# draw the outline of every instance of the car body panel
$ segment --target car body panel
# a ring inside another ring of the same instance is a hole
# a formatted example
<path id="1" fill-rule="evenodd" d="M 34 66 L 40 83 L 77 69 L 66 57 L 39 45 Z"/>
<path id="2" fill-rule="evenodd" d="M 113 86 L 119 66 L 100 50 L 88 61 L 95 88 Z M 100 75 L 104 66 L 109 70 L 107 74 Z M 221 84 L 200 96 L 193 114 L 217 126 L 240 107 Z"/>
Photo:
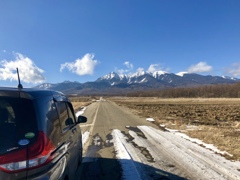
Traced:
<path id="1" fill-rule="evenodd" d="M 57 91 L 33 89 L 29 88 L 24 89 L 10 88 L 4 88 L 0 87 L 0 104 L 2 99 L 6 99 L 10 98 L 14 102 L 21 101 L 18 106 L 24 110 L 25 114 L 18 120 L 22 125 L 16 124 L 14 125 L 23 132 L 16 134 L 17 139 L 24 140 L 28 140 L 29 144 L 23 145 L 16 147 L 8 148 L 9 152 L 6 150 L 1 150 L 1 143 L 0 146 L 0 165 L 1 163 L 1 157 L 3 157 L 7 154 L 18 150 L 19 149 L 26 149 L 26 155 L 30 150 L 27 149 L 38 140 L 38 132 L 43 132 L 56 149 L 51 154 L 54 158 L 51 162 L 35 168 L 29 168 L 23 171 L 12 173 L 7 173 L 0 168 L 0 179 L 42 179 L 64 179 L 66 175 L 69 179 L 73 179 L 78 165 L 78 160 L 82 153 L 82 136 L 80 128 L 71 103 L 67 97 L 62 93 Z M 5 135 L 0 135 L 0 140 L 6 141 Z M 58 104 L 62 104 L 63 109 L 61 114 Z M 31 109 L 23 103 L 21 102 L 29 102 Z M 32 114 L 31 118 L 27 119 L 29 113 Z M 10 114 L 14 111 L 8 109 Z M 15 146 L 19 145 L 19 140 L 18 142 Z M 0 123 L 0 127 L 4 127 Z M 23 135 L 26 137 L 18 137 Z"/>

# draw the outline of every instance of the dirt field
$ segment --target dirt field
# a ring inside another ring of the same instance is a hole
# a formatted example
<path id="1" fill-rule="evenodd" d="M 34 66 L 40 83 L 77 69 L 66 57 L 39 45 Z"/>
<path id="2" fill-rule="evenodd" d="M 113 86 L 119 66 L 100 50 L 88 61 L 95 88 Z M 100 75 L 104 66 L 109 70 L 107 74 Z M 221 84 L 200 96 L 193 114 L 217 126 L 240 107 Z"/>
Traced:
<path id="1" fill-rule="evenodd" d="M 87 106 L 92 103 L 92 100 L 93 102 L 95 98 L 93 97 L 69 97 L 69 98 L 72 103 L 73 107 L 76 112 L 80 110 L 85 106 Z"/>
<path id="2" fill-rule="evenodd" d="M 219 150 L 228 152 L 234 156 L 226 156 L 226 158 L 234 160 L 240 160 L 240 150 L 239 146 L 240 142 L 240 99 L 188 99 L 181 98 L 175 99 L 147 98 L 122 98 L 117 97 L 110 99 L 118 104 L 118 105 L 126 107 L 132 110 L 134 113 L 146 118 L 153 118 L 156 124 L 162 129 L 167 128 L 180 130 L 188 135 L 193 138 L 198 138 L 206 143 L 215 145 Z"/>

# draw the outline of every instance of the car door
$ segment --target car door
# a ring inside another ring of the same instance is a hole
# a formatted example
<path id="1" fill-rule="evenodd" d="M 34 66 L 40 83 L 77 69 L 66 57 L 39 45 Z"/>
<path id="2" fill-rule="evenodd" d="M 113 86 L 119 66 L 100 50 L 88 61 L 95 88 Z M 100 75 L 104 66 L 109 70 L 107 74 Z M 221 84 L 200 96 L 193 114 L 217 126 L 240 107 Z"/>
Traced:
<path id="1" fill-rule="evenodd" d="M 78 165 L 79 156 L 83 156 L 82 155 L 82 136 L 80 128 L 77 122 L 75 114 L 71 103 L 69 102 L 68 101 L 67 106 L 68 114 L 69 118 L 73 120 L 74 124 L 71 126 L 71 130 L 73 134 L 74 138 L 74 149 L 76 152 L 75 151 L 76 156 L 75 160 L 78 162 L 76 162 Z M 79 157 L 81 158 L 83 157 Z"/>
<path id="2" fill-rule="evenodd" d="M 72 114 L 69 107 L 68 102 L 64 101 L 61 101 L 56 103 L 59 114 L 60 123 L 61 127 L 61 142 L 64 147 L 66 151 L 67 163 L 69 176 L 74 176 L 75 171 L 76 171 L 78 155 L 77 153 L 78 148 L 77 146 L 78 140 L 76 136 L 76 132 L 77 133 L 75 128 L 76 126 L 76 120 Z"/>

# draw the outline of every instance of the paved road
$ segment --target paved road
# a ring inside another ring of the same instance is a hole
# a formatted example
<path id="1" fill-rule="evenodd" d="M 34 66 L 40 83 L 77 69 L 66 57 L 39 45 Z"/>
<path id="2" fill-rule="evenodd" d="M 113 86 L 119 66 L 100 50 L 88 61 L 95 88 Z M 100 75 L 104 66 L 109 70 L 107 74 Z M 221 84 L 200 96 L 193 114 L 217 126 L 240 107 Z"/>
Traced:
<path id="1" fill-rule="evenodd" d="M 227 160 L 223 157 L 209 149 L 192 142 L 182 134 L 177 132 L 172 132 L 165 129 L 160 130 L 157 126 L 143 118 L 135 115 L 123 107 L 121 107 L 110 101 L 106 101 L 102 100 L 94 103 L 87 107 L 84 114 L 88 119 L 88 123 L 81 125 L 83 134 L 89 134 L 88 139 L 84 145 L 83 160 L 82 164 L 78 170 L 76 179 L 92 180 L 99 179 L 103 180 L 107 179 L 112 180 L 124 179 L 131 180 L 142 179 L 146 180 L 171 179 L 240 179 L 239 162 L 232 162 Z"/>
<path id="2" fill-rule="evenodd" d="M 126 109 L 120 107 L 114 103 L 109 101 L 100 101 L 92 104 L 85 110 L 84 114 L 88 119 L 87 124 L 81 125 L 82 133 L 86 132 L 90 132 L 89 140 L 87 142 L 84 146 L 84 157 L 82 165 L 78 172 L 78 179 L 121 179 L 122 175 L 122 170 L 117 160 L 113 144 L 111 141 L 112 137 L 111 132 L 112 134 L 113 129 L 117 129 L 128 135 L 129 128 L 136 131 L 137 130 L 136 126 L 142 125 L 155 126 L 151 123 L 146 121 L 147 120 L 134 115 Z"/>

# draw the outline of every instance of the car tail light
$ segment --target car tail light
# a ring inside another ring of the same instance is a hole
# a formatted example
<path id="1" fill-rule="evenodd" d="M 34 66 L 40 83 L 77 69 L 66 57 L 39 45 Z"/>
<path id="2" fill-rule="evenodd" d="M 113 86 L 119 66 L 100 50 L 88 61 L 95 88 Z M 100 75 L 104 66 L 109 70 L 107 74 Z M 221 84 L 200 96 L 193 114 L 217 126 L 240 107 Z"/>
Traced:
<path id="1" fill-rule="evenodd" d="M 55 156 L 51 153 L 55 150 L 55 147 L 48 137 L 42 132 L 40 130 L 39 132 L 37 141 L 33 144 L 28 146 L 28 150 L 27 148 L 9 153 L 5 155 L 0 156 L 0 169 L 6 172 L 10 173 L 23 171 L 27 169 L 37 168 L 38 167 L 48 163 L 53 160 Z"/>

